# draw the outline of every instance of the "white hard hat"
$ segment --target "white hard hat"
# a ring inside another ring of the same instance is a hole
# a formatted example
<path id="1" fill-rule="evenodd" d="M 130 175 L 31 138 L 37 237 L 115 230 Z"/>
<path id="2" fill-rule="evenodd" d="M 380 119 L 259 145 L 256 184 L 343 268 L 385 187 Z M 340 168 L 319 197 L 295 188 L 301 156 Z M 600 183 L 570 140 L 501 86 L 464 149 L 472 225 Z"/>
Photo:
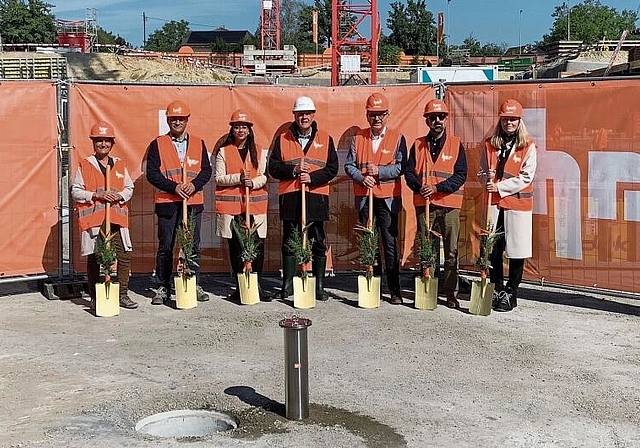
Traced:
<path id="1" fill-rule="evenodd" d="M 312 99 L 305 96 L 303 96 L 296 99 L 293 108 L 292 112 L 311 111 L 316 111 L 315 105 Z"/>

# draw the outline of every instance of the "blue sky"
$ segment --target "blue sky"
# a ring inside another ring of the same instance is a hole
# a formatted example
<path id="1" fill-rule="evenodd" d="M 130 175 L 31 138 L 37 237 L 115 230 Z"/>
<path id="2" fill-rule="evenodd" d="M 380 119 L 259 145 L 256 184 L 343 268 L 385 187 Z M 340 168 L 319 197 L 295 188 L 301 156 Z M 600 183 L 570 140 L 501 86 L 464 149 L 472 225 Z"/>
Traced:
<path id="1" fill-rule="evenodd" d="M 143 11 L 148 18 L 146 27 L 147 35 L 165 23 L 158 19 L 173 20 L 185 20 L 191 23 L 191 30 L 210 30 L 220 26 L 230 29 L 246 29 L 254 33 L 258 25 L 261 0 L 184 0 L 176 1 L 154 0 L 48 0 L 48 3 L 55 5 L 52 11 L 59 19 L 85 19 L 85 8 L 96 8 L 99 25 L 108 31 L 122 36 L 135 46 L 141 46 L 143 39 Z M 448 11 L 448 34 L 452 43 L 457 44 L 471 34 L 483 44 L 493 43 L 517 46 L 521 37 L 522 44 L 535 42 L 541 39 L 542 35 L 548 33 L 553 22 L 551 15 L 555 7 L 564 2 L 557 0 L 449 0 L 426 0 L 427 9 L 435 14 Z M 638 0 L 601 0 L 602 4 L 620 10 L 627 9 L 636 10 L 639 6 Z M 381 22 L 385 25 L 391 0 L 378 0 Z M 579 0 L 568 0 L 569 5 L 575 5 Z M 365 0 L 353 0 L 353 4 L 362 4 Z"/>

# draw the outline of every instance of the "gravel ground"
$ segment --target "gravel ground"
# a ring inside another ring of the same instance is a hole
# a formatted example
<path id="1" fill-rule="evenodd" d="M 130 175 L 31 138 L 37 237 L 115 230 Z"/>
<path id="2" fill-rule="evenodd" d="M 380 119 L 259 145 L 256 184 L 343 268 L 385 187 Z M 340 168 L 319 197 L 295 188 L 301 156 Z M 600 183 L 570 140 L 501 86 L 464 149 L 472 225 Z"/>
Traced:
<path id="1" fill-rule="evenodd" d="M 153 290 L 146 288 L 146 278 L 134 278 L 131 296 L 142 305 L 136 310 L 122 310 L 117 318 L 95 318 L 87 311 L 87 299 L 47 300 L 39 293 L 27 292 L 0 297 L 4 306 L 0 322 L 0 447 L 310 447 L 314 446 L 349 447 L 640 447 L 640 341 L 638 322 L 640 303 L 637 297 L 624 298 L 525 285 L 517 310 L 481 317 L 468 314 L 466 300 L 459 311 L 440 306 L 433 312 L 413 309 L 410 275 L 403 278 L 405 306 L 394 306 L 385 302 L 376 310 L 358 309 L 355 276 L 341 274 L 328 280 L 329 290 L 337 297 L 304 312 L 279 301 L 243 307 L 225 299 L 230 279 L 223 277 L 206 277 L 202 283 L 213 299 L 189 311 L 149 305 Z M 291 422 L 284 417 L 283 331 L 278 325 L 279 319 L 295 314 L 310 318 L 309 349 L 310 418 Z M 133 429 L 139 420 L 155 413 L 179 409 L 211 409 L 228 413 L 240 423 L 237 429 L 206 437 L 183 439 L 163 439 L 139 434 Z M 276 290 L 280 279 L 267 278 L 268 284 Z"/>

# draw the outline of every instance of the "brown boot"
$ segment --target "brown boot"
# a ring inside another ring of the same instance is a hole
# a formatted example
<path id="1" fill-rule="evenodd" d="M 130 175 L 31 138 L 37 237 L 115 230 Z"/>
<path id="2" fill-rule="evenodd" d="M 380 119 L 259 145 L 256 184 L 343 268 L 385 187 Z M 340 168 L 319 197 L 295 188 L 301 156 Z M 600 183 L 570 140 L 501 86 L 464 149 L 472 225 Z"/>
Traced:
<path id="1" fill-rule="evenodd" d="M 127 293 L 124 294 L 119 297 L 119 306 L 127 309 L 134 309 L 138 308 L 138 304 L 135 302 L 130 298 L 129 297 Z"/>

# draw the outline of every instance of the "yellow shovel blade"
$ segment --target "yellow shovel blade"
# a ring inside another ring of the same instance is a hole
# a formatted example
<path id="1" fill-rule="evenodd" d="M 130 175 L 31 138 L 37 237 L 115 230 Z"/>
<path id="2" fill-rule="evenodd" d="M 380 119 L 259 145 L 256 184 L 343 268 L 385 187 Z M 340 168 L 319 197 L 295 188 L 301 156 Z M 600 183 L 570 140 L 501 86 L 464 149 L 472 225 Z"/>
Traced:
<path id="1" fill-rule="evenodd" d="M 101 317 L 110 317 L 119 315 L 119 283 L 110 282 L 108 283 L 96 283 L 95 287 L 96 289 L 96 316 Z"/>
<path id="2" fill-rule="evenodd" d="M 380 277 L 372 277 L 371 279 L 367 280 L 366 276 L 359 275 L 358 278 L 358 306 L 367 309 L 378 308 L 380 305 Z"/>
<path id="3" fill-rule="evenodd" d="M 491 313 L 493 293 L 495 285 L 487 280 L 483 280 L 479 281 L 473 281 L 471 291 L 469 312 L 474 315 L 487 316 Z"/>
<path id="4" fill-rule="evenodd" d="M 174 277 L 174 281 L 176 296 L 176 309 L 190 309 L 197 306 L 196 284 L 196 280 L 195 276 L 183 277 L 178 276 Z"/>
<path id="5" fill-rule="evenodd" d="M 415 277 L 415 308 L 422 310 L 435 310 L 437 307 L 437 301 L 438 279 L 433 277 L 426 279 L 423 277 Z"/>
<path id="6" fill-rule="evenodd" d="M 257 273 L 251 273 L 247 276 L 246 274 L 242 273 L 238 274 L 237 273 L 241 304 L 246 305 L 252 305 L 256 304 L 260 302 L 258 284 L 258 278 Z"/>
<path id="7" fill-rule="evenodd" d="M 316 278 L 308 276 L 304 279 L 298 276 L 294 276 L 293 280 L 294 292 L 294 308 L 301 309 L 310 309 L 316 307 L 316 298 L 315 294 L 316 286 Z"/>

